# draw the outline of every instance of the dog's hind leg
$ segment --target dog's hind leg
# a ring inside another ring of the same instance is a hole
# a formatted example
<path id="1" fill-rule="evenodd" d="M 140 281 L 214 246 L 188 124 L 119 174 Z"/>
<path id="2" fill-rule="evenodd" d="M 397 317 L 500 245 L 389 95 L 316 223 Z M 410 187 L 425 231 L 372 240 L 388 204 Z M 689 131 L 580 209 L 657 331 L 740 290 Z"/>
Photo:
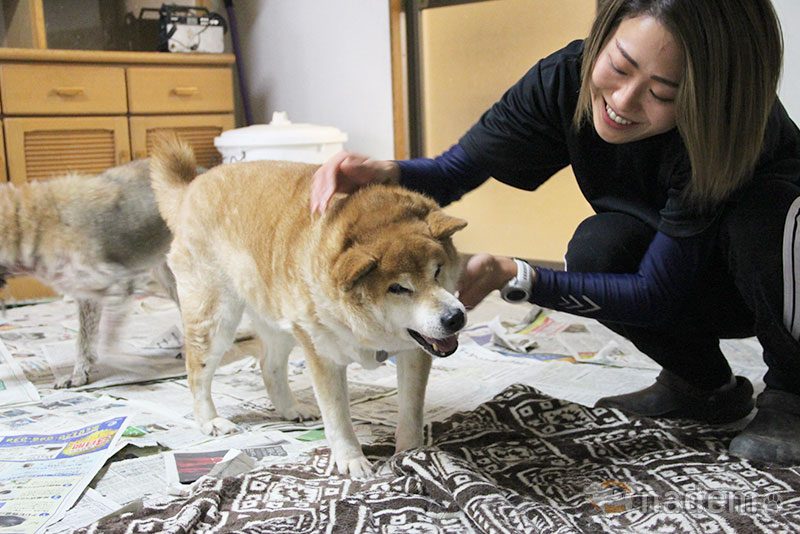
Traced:
<path id="1" fill-rule="evenodd" d="M 71 376 L 57 380 L 54 387 L 59 388 L 78 387 L 89 383 L 89 374 L 93 365 L 97 360 L 96 345 L 102 306 L 98 301 L 90 299 L 77 299 L 79 315 L 79 331 L 78 335 L 76 359 Z"/>
<path id="2" fill-rule="evenodd" d="M 397 367 L 399 418 L 396 433 L 396 452 L 421 446 L 423 441 L 423 416 L 425 392 L 432 361 L 432 356 L 421 350 L 416 350 L 396 355 Z"/>
<path id="3" fill-rule="evenodd" d="M 186 284 L 178 283 L 184 329 L 186 365 L 189 385 L 192 392 L 195 418 L 204 433 L 211 435 L 218 435 L 230 433 L 236 430 L 236 424 L 218 415 L 211 396 L 211 386 L 214 373 L 225 352 L 233 345 L 236 329 L 242 316 L 243 304 L 235 295 L 225 291 L 202 285 L 197 277 L 189 277 Z"/>
<path id="4" fill-rule="evenodd" d="M 177 304 L 179 304 L 177 289 L 175 278 L 166 261 L 151 269 L 152 276 L 166 292 L 171 299 Z"/>
<path id="5" fill-rule="evenodd" d="M 257 334 L 261 340 L 264 347 L 264 353 L 259 361 L 263 380 L 270 398 L 275 408 L 285 419 L 290 420 L 302 421 L 319 417 L 319 413 L 314 406 L 303 406 L 298 403 L 288 383 L 288 362 L 291 351 L 297 343 L 293 336 L 266 322 L 253 312 L 248 312 Z"/>

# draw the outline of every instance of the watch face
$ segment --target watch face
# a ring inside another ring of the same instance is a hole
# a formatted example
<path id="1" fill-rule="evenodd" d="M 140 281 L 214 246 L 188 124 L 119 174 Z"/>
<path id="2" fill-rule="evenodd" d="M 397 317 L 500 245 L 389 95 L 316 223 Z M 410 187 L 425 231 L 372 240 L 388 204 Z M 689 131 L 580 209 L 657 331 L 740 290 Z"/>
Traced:
<path id="1" fill-rule="evenodd" d="M 527 293 L 520 289 L 510 289 L 505 293 L 504 297 L 509 301 L 515 301 L 513 302 L 524 300 L 527 298 Z"/>

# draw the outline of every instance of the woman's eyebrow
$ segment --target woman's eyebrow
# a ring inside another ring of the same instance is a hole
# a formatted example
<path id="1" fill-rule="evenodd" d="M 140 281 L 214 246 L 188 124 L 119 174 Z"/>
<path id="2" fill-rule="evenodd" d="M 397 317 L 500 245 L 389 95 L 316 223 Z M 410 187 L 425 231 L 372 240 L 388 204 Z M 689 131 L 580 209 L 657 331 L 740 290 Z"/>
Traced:
<path id="1" fill-rule="evenodd" d="M 639 69 L 639 63 L 630 56 L 624 49 L 621 45 L 618 40 L 615 40 L 616 47 L 624 58 L 632 64 L 635 68 Z M 663 77 L 658 75 L 651 75 L 650 78 L 664 84 L 676 88 L 680 87 L 678 83 L 672 80 Z"/>

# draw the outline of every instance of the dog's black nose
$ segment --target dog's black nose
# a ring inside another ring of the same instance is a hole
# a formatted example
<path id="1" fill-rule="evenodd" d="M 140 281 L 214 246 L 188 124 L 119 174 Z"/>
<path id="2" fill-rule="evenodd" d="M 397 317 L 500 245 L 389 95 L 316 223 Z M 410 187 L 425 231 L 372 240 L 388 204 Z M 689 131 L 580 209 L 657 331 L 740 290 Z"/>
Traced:
<path id="1" fill-rule="evenodd" d="M 450 332 L 455 332 L 463 328 L 466 322 L 466 318 L 465 313 L 460 309 L 454 308 L 446 311 L 442 316 L 441 321 L 444 327 Z"/>

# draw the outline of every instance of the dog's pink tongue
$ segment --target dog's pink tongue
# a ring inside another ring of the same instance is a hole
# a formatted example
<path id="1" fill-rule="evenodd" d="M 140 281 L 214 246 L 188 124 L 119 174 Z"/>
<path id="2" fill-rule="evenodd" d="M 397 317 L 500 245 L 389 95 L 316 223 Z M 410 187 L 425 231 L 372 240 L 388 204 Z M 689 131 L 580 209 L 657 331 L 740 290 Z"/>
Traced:
<path id="1" fill-rule="evenodd" d="M 458 345 L 458 335 L 454 335 L 446 338 L 440 339 L 436 339 L 424 336 L 423 336 L 427 342 L 436 348 L 440 352 L 445 353 L 449 353 L 454 352 Z"/>

